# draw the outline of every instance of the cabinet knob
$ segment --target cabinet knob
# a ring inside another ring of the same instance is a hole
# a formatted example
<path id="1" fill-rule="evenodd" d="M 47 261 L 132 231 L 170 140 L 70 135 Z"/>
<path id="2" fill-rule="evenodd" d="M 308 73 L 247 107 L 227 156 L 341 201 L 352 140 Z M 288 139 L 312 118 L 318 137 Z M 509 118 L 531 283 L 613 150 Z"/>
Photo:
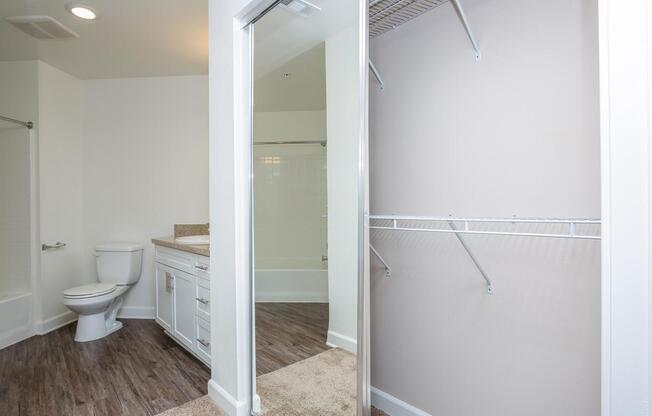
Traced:
<path id="1" fill-rule="evenodd" d="M 202 298 L 198 298 L 197 296 L 196 300 L 201 303 L 205 305 L 207 305 L 209 302 L 209 300 Z"/>
<path id="2" fill-rule="evenodd" d="M 202 265 L 195 265 L 195 268 L 200 269 L 198 270 L 206 271 L 208 270 L 208 266 Z"/>
<path id="3" fill-rule="evenodd" d="M 208 348 L 210 347 L 210 343 L 203 339 L 197 338 L 196 340 L 202 345 L 206 348 Z"/>

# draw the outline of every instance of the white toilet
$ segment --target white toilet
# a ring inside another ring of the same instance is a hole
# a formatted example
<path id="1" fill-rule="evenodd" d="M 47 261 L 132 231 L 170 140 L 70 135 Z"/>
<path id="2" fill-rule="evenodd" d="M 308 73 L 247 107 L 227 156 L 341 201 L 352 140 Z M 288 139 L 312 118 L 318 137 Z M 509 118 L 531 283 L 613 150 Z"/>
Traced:
<path id="1" fill-rule="evenodd" d="M 116 315 L 122 305 L 124 295 L 139 279 L 141 275 L 143 246 L 138 244 L 130 243 L 111 243 L 95 246 L 95 252 L 98 278 L 99 283 L 74 287 L 63 292 L 64 297 L 63 304 L 79 315 L 76 330 L 75 341 L 84 342 L 98 339 L 118 330 L 122 327 L 122 323 L 116 320 Z"/>

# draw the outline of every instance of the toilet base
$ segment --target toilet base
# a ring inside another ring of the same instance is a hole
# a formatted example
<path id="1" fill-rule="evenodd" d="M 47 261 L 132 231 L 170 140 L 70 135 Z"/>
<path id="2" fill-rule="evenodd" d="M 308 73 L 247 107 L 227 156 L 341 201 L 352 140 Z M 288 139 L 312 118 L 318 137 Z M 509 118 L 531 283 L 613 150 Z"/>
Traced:
<path id="1" fill-rule="evenodd" d="M 105 313 L 97 313 L 99 314 L 87 315 L 79 315 L 77 323 L 77 327 L 74 339 L 77 342 L 86 342 L 96 340 L 104 337 L 112 333 L 117 331 L 123 327 L 122 321 L 113 321 L 111 324 L 107 325 L 105 318 Z"/>
<path id="2" fill-rule="evenodd" d="M 79 314 L 77 323 L 77 327 L 74 340 L 77 342 L 86 342 L 96 340 L 104 337 L 112 333 L 117 331 L 123 327 L 122 322 L 116 320 L 117 313 L 122 305 L 122 296 L 114 299 L 106 311 L 92 314 Z"/>

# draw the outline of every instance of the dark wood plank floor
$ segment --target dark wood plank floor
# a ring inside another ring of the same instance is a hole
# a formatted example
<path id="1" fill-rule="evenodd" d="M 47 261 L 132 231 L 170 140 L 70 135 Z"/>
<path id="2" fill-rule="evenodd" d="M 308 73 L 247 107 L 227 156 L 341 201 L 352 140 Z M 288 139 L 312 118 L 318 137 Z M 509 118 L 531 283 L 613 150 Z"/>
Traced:
<path id="1" fill-rule="evenodd" d="M 153 415 L 206 394 L 211 371 L 164 334 L 162 330 L 153 320 L 122 320 L 125 328 L 100 340 L 86 343 L 74 343 L 75 323 L 43 336 L 36 336 L 0 351 L 0 416 L 24 415 L 54 416 L 65 415 Z"/>
<path id="2" fill-rule="evenodd" d="M 28 415 L 49 416 L 69 415 L 122 416 L 154 415 L 200 397 L 206 393 L 210 370 L 168 337 L 153 320 L 122 320 L 125 328 L 100 340 L 86 343 L 74 343 L 75 323 L 43 336 L 36 336 L 0 351 L 0 416 Z M 257 367 L 258 375 L 270 372 L 328 350 L 326 339 L 328 324 L 328 304 L 270 304 L 262 303 L 256 305 Z"/>
<path id="3" fill-rule="evenodd" d="M 266 374 L 323 352 L 329 349 L 326 342 L 328 327 L 328 304 L 322 303 L 256 303 L 256 347 L 257 375 Z"/>

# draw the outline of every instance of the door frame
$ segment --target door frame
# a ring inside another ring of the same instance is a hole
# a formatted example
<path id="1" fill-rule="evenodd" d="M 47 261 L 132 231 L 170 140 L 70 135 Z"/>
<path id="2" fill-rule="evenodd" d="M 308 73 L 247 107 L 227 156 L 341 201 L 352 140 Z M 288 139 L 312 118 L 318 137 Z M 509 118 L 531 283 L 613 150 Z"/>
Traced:
<path id="1" fill-rule="evenodd" d="M 650 415 L 650 326 L 652 321 L 649 301 L 652 296 L 650 281 L 650 269 L 652 224 L 650 220 L 651 171 L 652 111 L 652 7 L 647 0 L 599 0 L 600 141 L 601 145 L 602 293 L 601 416 Z"/>
<path id="2" fill-rule="evenodd" d="M 254 23 L 279 4 L 281 0 L 252 0 L 235 18 L 236 33 L 234 37 L 234 67 L 235 79 L 234 92 L 235 114 L 235 172 L 247 172 L 236 180 L 236 193 L 244 204 L 246 228 L 240 235 L 243 252 L 241 267 L 245 267 L 244 261 L 246 257 L 246 272 L 248 281 L 247 300 L 249 318 L 245 331 L 249 348 L 247 355 L 251 362 L 249 370 L 250 413 L 257 414 L 260 410 L 260 399 L 256 393 L 255 342 L 255 283 L 253 265 L 253 108 L 253 57 Z M 358 18 L 359 68 L 360 86 L 359 97 L 361 117 L 359 130 L 358 199 L 358 313 L 357 372 L 357 414 L 361 416 L 370 414 L 370 343 L 369 266 L 369 240 L 368 225 L 369 209 L 368 186 L 369 179 L 368 154 L 368 49 L 367 0 L 357 0 L 359 19 Z"/>

